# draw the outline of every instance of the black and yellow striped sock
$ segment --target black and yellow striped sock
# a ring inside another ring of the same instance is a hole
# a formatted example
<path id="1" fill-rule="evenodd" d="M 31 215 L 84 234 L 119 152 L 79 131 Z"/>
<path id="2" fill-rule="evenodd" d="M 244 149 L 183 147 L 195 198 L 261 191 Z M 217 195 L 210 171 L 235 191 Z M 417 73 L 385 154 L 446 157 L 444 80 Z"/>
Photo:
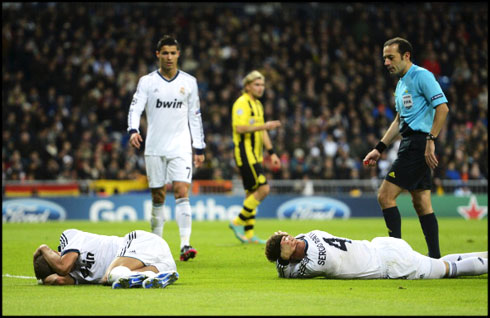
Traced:
<path id="1" fill-rule="evenodd" d="M 247 227 L 252 230 L 251 234 L 253 235 L 253 224 L 255 224 L 255 212 L 256 208 L 260 203 L 260 201 L 256 200 L 254 196 L 255 195 L 250 195 L 244 200 L 243 207 L 240 213 L 233 221 L 234 224 L 239 225 L 245 225 L 245 231 L 247 231 Z M 247 221 L 253 217 L 253 222 L 248 224 L 247 225 Z"/>
<path id="2" fill-rule="evenodd" d="M 245 236 L 249 239 L 251 239 L 254 235 L 254 227 L 256 220 L 255 218 L 256 210 L 255 208 L 252 213 L 253 213 L 245 222 L 244 230 L 245 232 Z"/>

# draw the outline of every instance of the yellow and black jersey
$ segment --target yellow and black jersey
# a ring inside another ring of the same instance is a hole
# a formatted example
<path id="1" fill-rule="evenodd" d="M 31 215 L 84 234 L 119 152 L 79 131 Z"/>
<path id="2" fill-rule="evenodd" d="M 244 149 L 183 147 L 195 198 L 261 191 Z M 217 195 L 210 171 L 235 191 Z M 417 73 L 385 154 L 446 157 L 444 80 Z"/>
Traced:
<path id="1" fill-rule="evenodd" d="M 260 101 L 257 98 L 254 102 L 247 93 L 243 93 L 235 102 L 232 109 L 232 124 L 234 148 L 234 155 L 238 168 L 245 164 L 250 166 L 263 161 L 263 131 L 258 131 L 249 133 L 239 134 L 236 131 L 236 127 L 239 126 L 260 125 L 264 124 L 264 114 L 263 107 Z"/>

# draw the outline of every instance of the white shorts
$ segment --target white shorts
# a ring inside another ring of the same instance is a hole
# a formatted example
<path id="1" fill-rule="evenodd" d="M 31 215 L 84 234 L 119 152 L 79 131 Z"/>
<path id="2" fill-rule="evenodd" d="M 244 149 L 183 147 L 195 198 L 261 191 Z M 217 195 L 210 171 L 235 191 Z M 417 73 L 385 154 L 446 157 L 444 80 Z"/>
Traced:
<path id="1" fill-rule="evenodd" d="M 120 249 L 117 254 L 118 257 L 130 257 L 138 259 L 146 266 L 155 266 L 159 272 L 173 271 L 177 271 L 176 265 L 167 242 L 157 235 L 152 233 L 140 230 L 136 230 L 129 233 L 124 236 L 124 244 Z"/>
<path id="2" fill-rule="evenodd" d="M 382 264 L 384 264 L 384 274 L 385 278 L 389 278 L 396 279 L 400 278 L 407 279 L 425 279 L 440 278 L 444 277 L 445 271 L 445 266 L 444 261 L 437 259 L 433 259 L 414 251 L 408 243 L 401 239 L 389 237 L 377 237 L 372 240 L 372 242 L 376 247 L 380 256 Z"/>
<path id="3" fill-rule="evenodd" d="M 149 187 L 152 188 L 158 188 L 162 187 L 166 184 L 176 181 L 191 183 L 192 179 L 192 154 L 171 158 L 160 156 L 149 156 L 145 155 L 145 161 Z"/>

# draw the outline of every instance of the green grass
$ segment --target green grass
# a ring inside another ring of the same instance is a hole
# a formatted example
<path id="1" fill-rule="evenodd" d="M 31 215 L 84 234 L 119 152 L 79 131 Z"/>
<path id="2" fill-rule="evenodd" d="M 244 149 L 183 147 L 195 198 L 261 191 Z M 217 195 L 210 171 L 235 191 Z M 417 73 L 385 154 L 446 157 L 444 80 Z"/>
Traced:
<path id="1" fill-rule="evenodd" d="M 171 248 L 180 276 L 178 281 L 164 289 L 148 290 L 141 289 L 113 290 L 106 286 L 38 286 L 36 280 L 8 277 L 4 275 L 34 276 L 32 265 L 32 254 L 40 244 L 45 243 L 53 248 L 57 247 L 60 233 L 67 228 L 76 228 L 95 233 L 121 236 L 134 229 L 150 230 L 148 222 L 94 223 L 86 221 L 33 224 L 2 224 L 2 315 L 9 315 L 296 315 L 488 315 L 488 275 L 450 279 L 409 281 L 405 280 L 329 280 L 321 278 L 297 280 L 278 279 L 273 263 L 266 261 L 263 245 L 243 245 L 235 238 L 225 222 L 194 222 L 191 242 L 198 251 L 197 257 L 187 262 L 178 262 L 179 252 L 178 228 L 174 221 L 166 223 L 164 236 Z M 267 220 L 257 219 L 256 231 L 259 237 L 266 238 L 278 229 L 294 234 L 304 233 L 314 229 L 325 230 L 335 235 L 356 239 L 371 239 L 377 236 L 387 236 L 382 217 L 344 220 L 316 221 Z M 466 221 L 462 219 L 439 218 L 441 252 L 445 254 L 487 250 L 488 236 L 487 220 L 479 221 Z M 417 218 L 403 218 L 402 237 L 417 251 L 426 254 L 428 250 Z"/>

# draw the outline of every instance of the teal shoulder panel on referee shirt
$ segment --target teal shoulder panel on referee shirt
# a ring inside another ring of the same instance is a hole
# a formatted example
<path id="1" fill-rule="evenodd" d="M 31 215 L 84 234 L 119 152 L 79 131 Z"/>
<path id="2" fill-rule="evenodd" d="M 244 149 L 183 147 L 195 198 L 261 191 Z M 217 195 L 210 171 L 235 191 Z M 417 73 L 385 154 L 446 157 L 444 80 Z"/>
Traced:
<path id="1" fill-rule="evenodd" d="M 426 69 L 413 64 L 407 73 L 398 81 L 395 94 L 396 109 L 400 116 L 400 129 L 405 122 L 413 130 L 429 133 L 432 126 L 435 113 L 435 108 L 439 105 L 448 101 L 439 84 L 432 73 Z"/>

